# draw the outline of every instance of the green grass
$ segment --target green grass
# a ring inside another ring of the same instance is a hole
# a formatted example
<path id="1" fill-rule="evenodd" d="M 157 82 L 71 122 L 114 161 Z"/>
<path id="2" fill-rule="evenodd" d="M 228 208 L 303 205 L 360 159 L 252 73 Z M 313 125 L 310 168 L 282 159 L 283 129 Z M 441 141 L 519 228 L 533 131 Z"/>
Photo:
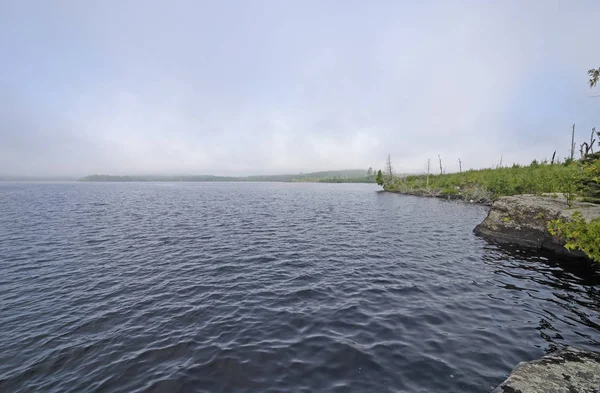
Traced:
<path id="1" fill-rule="evenodd" d="M 428 184 L 426 175 L 415 175 L 402 178 L 396 178 L 384 185 L 384 190 L 420 194 L 442 195 L 462 197 L 466 199 L 489 200 L 502 196 L 523 194 L 562 193 L 572 193 L 579 168 L 576 164 L 555 164 L 539 163 L 535 161 L 529 166 L 514 165 L 510 167 L 491 169 L 470 170 L 465 172 L 440 175 L 430 175 Z"/>

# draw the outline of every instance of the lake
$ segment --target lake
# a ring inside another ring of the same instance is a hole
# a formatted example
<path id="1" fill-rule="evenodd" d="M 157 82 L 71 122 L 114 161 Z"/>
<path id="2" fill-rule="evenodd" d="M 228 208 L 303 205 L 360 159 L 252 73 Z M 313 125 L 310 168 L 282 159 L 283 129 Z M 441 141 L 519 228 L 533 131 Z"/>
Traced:
<path id="1" fill-rule="evenodd" d="M 487 215 L 485 207 L 456 202 L 383 193 L 371 184 L 224 183 L 20 183 L 0 182 L 0 392 L 488 392 L 498 385 L 518 362 L 542 356 L 549 347 L 567 345 L 596 350 L 600 347 L 600 269 L 587 266 L 569 268 L 556 257 L 496 246 L 472 234 L 472 229 Z"/>

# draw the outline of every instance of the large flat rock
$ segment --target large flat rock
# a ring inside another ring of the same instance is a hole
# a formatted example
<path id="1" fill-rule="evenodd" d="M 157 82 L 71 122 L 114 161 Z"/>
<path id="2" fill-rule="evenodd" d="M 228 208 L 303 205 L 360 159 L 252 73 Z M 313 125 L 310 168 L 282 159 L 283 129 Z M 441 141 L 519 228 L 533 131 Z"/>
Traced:
<path id="1" fill-rule="evenodd" d="M 508 378 L 491 393 L 598 393 L 600 382 L 600 353 L 569 348 L 554 352 L 534 361 L 519 363 Z"/>
<path id="2" fill-rule="evenodd" d="M 502 197 L 493 203 L 485 220 L 474 229 L 475 233 L 493 241 L 518 245 L 539 249 L 546 249 L 573 257 L 586 258 L 585 254 L 579 251 L 570 252 L 564 248 L 564 240 L 551 235 L 547 228 L 547 223 L 555 219 L 570 220 L 575 211 L 581 212 L 585 219 L 589 220 L 600 217 L 600 205 L 578 202 L 572 207 L 568 206 L 564 197 L 525 195 Z"/>

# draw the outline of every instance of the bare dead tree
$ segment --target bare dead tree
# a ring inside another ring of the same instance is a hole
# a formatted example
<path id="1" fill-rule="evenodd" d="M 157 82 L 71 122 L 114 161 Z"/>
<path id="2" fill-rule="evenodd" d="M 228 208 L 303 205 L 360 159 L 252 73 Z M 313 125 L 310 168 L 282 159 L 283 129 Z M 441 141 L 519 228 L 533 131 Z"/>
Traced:
<path id="1" fill-rule="evenodd" d="M 439 163 L 440 171 L 440 175 L 444 174 L 443 173 L 442 160 L 440 155 L 438 154 Z"/>
<path id="2" fill-rule="evenodd" d="M 430 169 L 430 163 L 431 165 L 430 160 L 431 162 L 430 158 L 428 158 L 427 171 L 427 178 L 426 183 L 427 187 L 429 187 L 429 183 Z"/>
<path id="3" fill-rule="evenodd" d="M 501 154 L 501 158 L 500 160 L 499 167 L 502 168 L 503 164 L 503 154 Z"/>
<path id="4" fill-rule="evenodd" d="M 585 158 L 588 153 L 590 148 L 587 142 L 585 142 L 580 145 L 580 158 L 583 159 Z"/>
<path id="5" fill-rule="evenodd" d="M 462 163 L 460 158 L 458 158 L 459 168 L 459 172 L 462 173 Z"/>
<path id="6" fill-rule="evenodd" d="M 555 150 L 552 157 L 551 164 L 552 166 L 554 163 L 556 154 L 556 150 Z"/>
<path id="7" fill-rule="evenodd" d="M 596 127 L 592 128 L 592 131 L 589 144 L 585 142 L 580 145 L 580 151 L 581 159 L 585 159 L 589 154 L 593 154 L 593 148 L 595 141 L 594 134 L 596 134 L 596 132 L 595 128 Z"/>
<path id="8" fill-rule="evenodd" d="M 575 145 L 575 137 L 574 139 L 575 131 L 575 124 L 573 124 L 572 129 L 572 133 L 571 150 L 570 159 L 571 161 L 574 159 Z"/>
<path id="9" fill-rule="evenodd" d="M 392 180 L 393 176 L 393 168 L 391 162 L 391 157 L 388 153 L 388 156 L 386 162 L 385 171 L 390 181 Z"/>

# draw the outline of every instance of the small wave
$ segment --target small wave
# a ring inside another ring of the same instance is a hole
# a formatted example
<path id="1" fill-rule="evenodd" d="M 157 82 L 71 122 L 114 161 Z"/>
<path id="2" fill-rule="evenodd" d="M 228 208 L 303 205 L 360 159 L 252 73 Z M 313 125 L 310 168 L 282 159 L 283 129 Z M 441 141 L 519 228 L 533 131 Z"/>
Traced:
<path id="1" fill-rule="evenodd" d="M 212 392 L 414 392 L 485 391 L 501 382 L 516 362 L 539 356 L 550 346 L 570 345 L 594 350 L 600 343 L 600 271 L 598 267 L 568 268 L 555 258 L 489 244 L 470 232 L 486 213 L 481 207 L 378 193 L 369 185 L 341 185 L 334 187 L 294 184 L 173 185 L 125 184 L 72 185 L 47 188 L 34 185 L 1 186 L 0 245 L 0 392 L 77 392 L 88 391 L 133 392 L 171 391 Z"/>

